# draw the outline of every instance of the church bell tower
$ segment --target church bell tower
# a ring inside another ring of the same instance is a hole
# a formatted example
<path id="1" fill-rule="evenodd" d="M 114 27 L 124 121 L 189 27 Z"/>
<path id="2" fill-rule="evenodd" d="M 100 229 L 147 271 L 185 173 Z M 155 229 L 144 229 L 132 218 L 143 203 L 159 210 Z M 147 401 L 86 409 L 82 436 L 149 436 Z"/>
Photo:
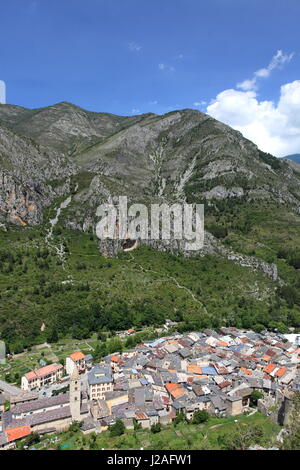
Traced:
<path id="1" fill-rule="evenodd" d="M 77 367 L 75 367 L 70 377 L 70 407 L 72 419 L 74 421 L 81 421 L 80 409 L 81 407 L 81 381 L 79 373 Z"/>

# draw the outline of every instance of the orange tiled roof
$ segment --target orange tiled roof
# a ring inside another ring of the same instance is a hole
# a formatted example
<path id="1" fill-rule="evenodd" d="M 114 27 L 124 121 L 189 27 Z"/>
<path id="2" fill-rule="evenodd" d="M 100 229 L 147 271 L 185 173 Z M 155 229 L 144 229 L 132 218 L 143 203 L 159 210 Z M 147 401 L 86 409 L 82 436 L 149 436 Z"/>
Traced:
<path id="1" fill-rule="evenodd" d="M 243 367 L 241 367 L 241 371 L 244 373 L 249 376 L 252 375 L 252 371 Z"/>
<path id="2" fill-rule="evenodd" d="M 141 413 L 136 413 L 136 418 L 142 420 L 148 419 L 148 418 L 145 413 L 139 412 Z"/>
<path id="3" fill-rule="evenodd" d="M 265 373 L 269 374 L 274 371 L 274 369 L 277 367 L 275 366 L 277 365 L 270 363 L 263 369 Z"/>
<path id="4" fill-rule="evenodd" d="M 227 347 L 229 344 L 226 342 L 222 340 L 219 340 L 217 343 L 218 345 Z"/>
<path id="5" fill-rule="evenodd" d="M 193 374 L 197 374 L 201 375 L 202 373 L 201 367 L 198 365 L 188 365 L 187 368 L 188 372 Z"/>
<path id="6" fill-rule="evenodd" d="M 72 360 L 76 362 L 77 361 L 82 360 L 80 359 L 84 359 L 85 355 L 81 352 L 75 352 L 69 355 L 69 356 Z"/>
<path id="7" fill-rule="evenodd" d="M 231 385 L 232 382 L 230 381 L 225 381 L 223 382 L 218 385 L 220 389 L 221 388 L 222 389 L 230 385 Z"/>
<path id="8" fill-rule="evenodd" d="M 279 368 L 276 372 L 275 375 L 275 376 L 280 377 L 282 377 L 285 373 L 288 370 L 284 367 Z"/>
<path id="9" fill-rule="evenodd" d="M 167 383 L 166 382 L 165 387 L 170 394 L 174 389 L 178 388 L 179 385 L 175 383 Z"/>
<path id="10" fill-rule="evenodd" d="M 29 381 L 34 379 L 43 377 L 55 372 L 64 367 L 60 364 L 52 364 L 48 365 L 39 369 L 31 371 L 25 374 L 25 376 Z"/>
<path id="11" fill-rule="evenodd" d="M 165 384 L 165 387 L 170 394 L 171 394 L 174 399 L 178 398 L 184 394 L 184 390 L 182 389 L 180 385 L 173 383 L 169 383 L 171 384 Z"/>
<path id="12" fill-rule="evenodd" d="M 269 362 L 271 360 L 271 356 L 267 355 L 263 355 L 265 356 L 262 356 L 262 360 L 266 362 Z"/>
<path id="13" fill-rule="evenodd" d="M 120 357 L 116 355 L 112 356 L 111 357 L 111 361 L 113 362 L 117 362 L 115 363 L 119 362 Z"/>
<path id="14" fill-rule="evenodd" d="M 11 442 L 24 437 L 30 434 L 31 434 L 31 429 L 29 425 L 24 425 L 26 426 L 20 426 L 8 429 L 5 430 L 8 442 Z"/>
<path id="15" fill-rule="evenodd" d="M 178 388 L 174 390 L 171 394 L 173 397 L 174 398 L 176 399 L 180 397 L 185 393 L 183 389 L 180 387 L 178 387 Z"/>
<path id="16" fill-rule="evenodd" d="M 256 363 L 258 362 L 258 359 L 257 358 L 253 356 L 249 356 L 248 359 L 249 360 L 250 360 Z"/>

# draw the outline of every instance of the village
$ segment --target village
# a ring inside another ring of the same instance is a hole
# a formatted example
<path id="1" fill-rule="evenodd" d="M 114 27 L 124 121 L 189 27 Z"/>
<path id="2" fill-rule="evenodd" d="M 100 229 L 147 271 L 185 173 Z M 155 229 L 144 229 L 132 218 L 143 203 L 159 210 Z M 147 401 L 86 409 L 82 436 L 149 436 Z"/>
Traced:
<path id="1" fill-rule="evenodd" d="M 207 329 L 200 332 L 174 333 L 138 345 L 134 348 L 108 355 L 95 362 L 91 353 L 87 355 L 78 350 L 68 355 L 64 365 L 53 363 L 23 374 L 20 388 L 0 380 L 0 449 L 14 449 L 17 441 L 34 433 L 41 435 L 64 432 L 73 423 L 81 423 L 81 433 L 104 432 L 121 419 L 126 429 L 133 429 L 136 424 L 146 430 L 157 424 L 165 426 L 173 422 L 180 413 L 190 421 L 198 410 L 203 410 L 215 417 L 237 416 L 247 412 L 261 412 L 283 426 L 288 423 L 294 391 L 300 391 L 300 334 L 282 334 L 266 331 L 259 333 L 225 326 L 218 331 Z M 254 392 L 256 392 L 256 403 L 253 409 Z M 123 334 L 135 334 L 132 329 Z"/>

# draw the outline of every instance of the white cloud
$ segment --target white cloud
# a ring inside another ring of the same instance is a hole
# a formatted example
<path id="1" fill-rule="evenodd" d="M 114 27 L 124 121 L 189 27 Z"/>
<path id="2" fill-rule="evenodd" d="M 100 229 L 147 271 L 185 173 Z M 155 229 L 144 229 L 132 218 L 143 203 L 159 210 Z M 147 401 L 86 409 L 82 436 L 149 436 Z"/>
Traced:
<path id="1" fill-rule="evenodd" d="M 199 107 L 207 105 L 207 102 L 202 100 L 203 101 L 197 101 L 193 103 L 193 106 L 198 107 Z"/>
<path id="2" fill-rule="evenodd" d="M 166 65 L 168 64 L 160 63 L 158 66 L 160 70 L 165 71 L 174 72 L 175 70 L 176 69 L 172 66 Z"/>
<path id="3" fill-rule="evenodd" d="M 273 57 L 270 63 L 267 68 L 264 68 L 259 70 L 254 74 L 258 77 L 260 77 L 267 78 L 274 69 L 282 67 L 285 63 L 289 63 L 292 59 L 294 55 L 294 53 L 292 53 L 288 55 L 284 55 L 282 51 L 278 50 L 276 54 Z"/>
<path id="4" fill-rule="evenodd" d="M 156 100 L 152 101 L 151 102 L 150 100 L 149 105 L 157 105 L 158 103 L 158 101 Z"/>
<path id="5" fill-rule="evenodd" d="M 133 108 L 131 112 L 131 114 L 135 115 L 140 114 L 141 114 L 141 111 L 139 109 L 135 108 Z"/>
<path id="6" fill-rule="evenodd" d="M 138 52 L 143 48 L 140 45 L 134 42 L 130 42 L 128 45 L 129 50 L 132 52 Z"/>
<path id="7" fill-rule="evenodd" d="M 0 80 L 0 102 L 1 104 L 5 104 L 6 102 L 6 86 L 4 81 Z"/>
<path id="8" fill-rule="evenodd" d="M 245 91 L 255 90 L 257 88 L 256 83 L 256 78 L 252 78 L 254 79 L 247 79 L 242 82 L 241 82 L 237 84 L 237 88 L 241 89 Z"/>
<path id="9" fill-rule="evenodd" d="M 260 69 L 256 71 L 251 79 L 247 79 L 241 82 L 237 83 L 236 87 L 244 91 L 255 90 L 257 89 L 257 78 L 268 78 L 273 70 L 277 68 L 282 68 L 284 64 L 288 63 L 293 59 L 294 53 L 288 54 L 290 55 L 286 55 L 279 49 L 276 54 L 273 56 L 271 61 L 267 67 Z"/>
<path id="10" fill-rule="evenodd" d="M 240 131 L 247 138 L 254 142 L 262 150 L 270 153 L 276 156 L 283 156 L 294 153 L 300 153 L 300 80 L 296 80 L 281 86 L 278 104 L 271 101 L 260 101 L 255 90 L 250 90 L 243 91 L 232 89 L 226 90 L 218 94 L 216 98 L 207 108 L 207 113 L 221 121 Z M 278 58 L 271 63 L 273 68 L 279 63 L 279 59 L 283 64 L 283 58 L 277 54 Z M 268 69 L 271 70 L 271 64 Z"/>

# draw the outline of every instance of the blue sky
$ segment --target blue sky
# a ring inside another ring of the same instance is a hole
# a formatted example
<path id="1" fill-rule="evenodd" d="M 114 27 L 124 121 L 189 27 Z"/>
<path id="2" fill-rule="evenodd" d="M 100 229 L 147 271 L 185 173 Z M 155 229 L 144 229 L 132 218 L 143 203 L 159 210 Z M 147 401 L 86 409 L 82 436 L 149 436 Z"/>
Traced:
<path id="1" fill-rule="evenodd" d="M 262 113 L 261 122 L 265 120 L 265 110 L 260 105 L 265 102 L 273 104 L 273 110 L 269 108 L 269 120 L 273 122 L 275 114 L 282 113 L 276 127 L 285 128 L 280 144 L 274 140 L 274 128 L 261 131 L 257 143 L 274 153 L 300 152 L 300 130 L 289 147 L 286 133 L 294 135 L 293 127 L 286 128 L 290 116 L 281 110 L 287 105 L 277 107 L 284 94 L 281 86 L 296 83 L 288 93 L 298 96 L 298 80 L 300 94 L 300 55 L 299 0 L 150 0 L 34 0 L 11 0 L 1 4 L 0 27 L 0 79 L 6 82 L 6 102 L 32 108 L 50 105 L 62 101 L 69 101 L 89 110 L 128 115 L 147 112 L 164 113 L 174 109 L 192 107 L 207 112 L 237 128 L 251 138 L 256 134 L 257 123 L 249 130 L 249 124 L 239 125 L 238 120 L 245 121 L 245 117 L 228 111 L 228 98 L 235 100 L 233 108 L 239 107 L 240 99 L 248 109 L 248 99 Z M 268 67 L 279 50 L 282 57 L 267 76 L 259 77 L 251 89 L 238 88 L 237 84 L 253 78 L 255 72 Z M 221 94 L 227 90 L 233 90 L 232 96 Z"/>

